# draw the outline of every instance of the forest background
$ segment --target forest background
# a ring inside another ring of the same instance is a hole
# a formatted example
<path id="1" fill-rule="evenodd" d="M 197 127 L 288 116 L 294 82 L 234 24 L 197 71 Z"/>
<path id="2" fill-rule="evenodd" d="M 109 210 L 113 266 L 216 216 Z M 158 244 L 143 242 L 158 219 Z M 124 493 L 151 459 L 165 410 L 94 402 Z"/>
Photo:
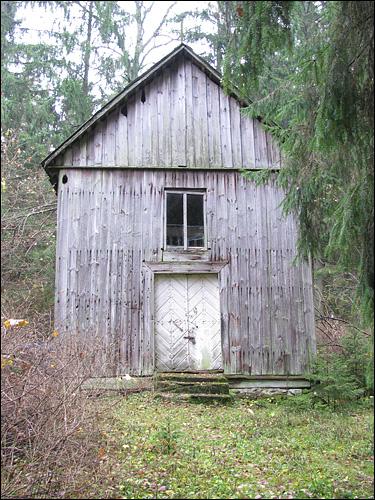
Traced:
<path id="1" fill-rule="evenodd" d="M 98 411 L 79 390 L 89 374 L 89 354 L 99 346 L 78 346 L 75 354 L 64 357 L 58 349 L 59 334 L 53 328 L 56 215 L 56 194 L 39 163 L 117 92 L 181 42 L 185 42 L 223 74 L 223 84 L 228 93 L 233 85 L 249 105 L 242 112 L 262 117 L 265 125 L 279 142 L 286 164 L 277 179 L 285 191 L 284 210 L 296 212 L 300 222 L 299 257 L 311 256 L 314 266 L 315 309 L 319 356 L 311 380 L 320 382 L 306 397 L 305 404 L 337 407 L 373 394 L 374 196 L 373 139 L 374 121 L 374 1 L 232 1 L 201 2 L 75 1 L 1 1 L 1 168 L 2 440 L 2 496 L 50 494 L 77 480 L 104 457 L 95 431 Z M 255 183 L 267 182 L 267 172 L 249 174 Z M 18 330 L 10 319 L 23 319 Z"/>

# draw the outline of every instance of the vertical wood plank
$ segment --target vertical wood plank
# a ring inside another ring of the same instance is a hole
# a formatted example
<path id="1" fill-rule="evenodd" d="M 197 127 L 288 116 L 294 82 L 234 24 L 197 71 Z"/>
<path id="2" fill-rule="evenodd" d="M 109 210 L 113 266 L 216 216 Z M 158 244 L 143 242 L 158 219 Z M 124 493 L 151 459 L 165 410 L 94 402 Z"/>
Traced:
<path id="1" fill-rule="evenodd" d="M 91 129 L 90 133 L 87 134 L 87 166 L 93 166 L 95 163 L 95 152 L 94 133 L 92 129 Z"/>
<path id="2" fill-rule="evenodd" d="M 172 161 L 173 166 L 186 166 L 185 135 L 185 69 L 183 61 L 182 59 L 176 66 L 175 71 L 171 72 L 171 115 L 173 118 L 173 124 L 171 128 L 171 139 Z"/>
<path id="3" fill-rule="evenodd" d="M 150 165 L 154 166 L 158 166 L 159 154 L 159 135 L 161 132 L 158 127 L 158 106 L 159 78 L 157 77 L 154 81 L 150 83 L 149 88 L 149 96 L 147 101 L 146 101 L 149 108 L 148 114 L 149 120 L 149 125 L 150 146 L 151 150 L 150 155 Z"/>
<path id="4" fill-rule="evenodd" d="M 185 114 L 186 127 L 185 132 L 186 156 L 186 163 L 187 167 L 196 167 L 195 150 L 195 133 L 194 126 L 193 103 L 193 84 L 192 63 L 187 59 L 185 59 L 185 107 L 186 105 Z"/>
<path id="5" fill-rule="evenodd" d="M 72 145 L 72 164 L 75 166 L 79 166 L 80 164 L 80 154 L 81 152 L 80 141 L 78 141 Z"/>
<path id="6" fill-rule="evenodd" d="M 95 165 L 100 165 L 102 164 L 103 144 L 103 126 L 102 122 L 98 122 L 94 130 L 94 142 L 95 150 L 94 157 Z"/>
<path id="7" fill-rule="evenodd" d="M 240 121 L 241 133 L 241 144 L 243 164 L 243 168 L 255 168 L 255 159 L 254 136 L 253 119 L 250 118 L 241 113 Z"/>
<path id="8" fill-rule="evenodd" d="M 233 167 L 232 145 L 231 142 L 231 127 L 230 106 L 229 97 L 225 95 L 223 90 L 220 87 L 219 92 L 219 103 L 220 115 L 221 137 L 222 158 L 223 166 L 228 168 Z"/>
<path id="9" fill-rule="evenodd" d="M 142 90 L 145 101 L 140 100 L 138 104 L 142 111 L 142 130 L 141 128 L 142 136 L 141 150 L 142 160 L 141 165 L 146 166 L 152 164 L 151 160 L 152 140 L 152 136 L 153 132 L 151 129 L 151 103 L 153 95 L 152 94 L 152 85 L 146 85 Z"/>
<path id="10" fill-rule="evenodd" d="M 79 161 L 79 165 L 82 166 L 86 166 L 87 164 L 87 136 L 83 136 L 80 141 Z"/>
<path id="11" fill-rule="evenodd" d="M 239 168 L 243 167 L 242 153 L 241 132 L 240 121 L 241 123 L 240 110 L 240 106 L 238 101 L 232 97 L 229 98 L 230 116 L 231 121 L 230 123 L 230 127 L 232 150 L 232 159 L 233 167 Z"/>
<path id="12" fill-rule="evenodd" d="M 167 167 L 172 165 L 172 153 L 171 136 L 174 125 L 174 118 L 171 114 L 171 79 L 170 72 L 166 69 L 163 73 L 163 113 L 162 111 L 163 119 L 163 128 L 162 126 L 163 134 L 163 148 L 164 158 L 163 165 Z"/>
<path id="13" fill-rule="evenodd" d="M 121 166 L 129 166 L 128 155 L 128 135 L 127 116 L 125 116 L 125 104 L 122 108 L 124 112 L 121 111 L 121 109 L 119 110 L 116 124 L 115 136 L 116 146 L 116 156 L 115 154 L 116 161 L 116 165 Z"/>
<path id="14" fill-rule="evenodd" d="M 139 167 L 143 165 L 143 104 L 141 101 L 142 94 L 142 90 L 140 89 L 136 91 L 135 96 L 134 113 L 135 111 L 134 120 L 134 128 L 135 126 L 134 135 L 134 141 L 135 161 L 134 165 Z"/>
<path id="15" fill-rule="evenodd" d="M 208 128 L 208 149 L 209 159 L 208 166 L 213 167 L 222 166 L 221 150 L 220 129 L 219 97 L 219 89 L 218 85 L 208 78 L 206 80 L 207 106 Z"/>

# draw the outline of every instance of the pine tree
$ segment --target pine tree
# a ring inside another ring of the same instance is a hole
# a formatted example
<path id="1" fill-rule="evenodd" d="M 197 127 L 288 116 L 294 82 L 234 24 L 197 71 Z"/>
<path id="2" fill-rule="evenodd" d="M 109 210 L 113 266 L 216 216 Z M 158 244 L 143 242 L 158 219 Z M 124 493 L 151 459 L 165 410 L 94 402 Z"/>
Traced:
<path id="1" fill-rule="evenodd" d="M 3 135 L 8 131 L 17 136 L 17 142 L 22 149 L 24 162 L 30 166 L 41 159 L 52 143 L 51 138 L 58 127 L 59 116 L 55 106 L 55 100 L 48 87 L 49 83 L 54 80 L 59 51 L 54 47 L 43 42 L 30 44 L 24 43 L 18 39 L 16 32 L 20 23 L 16 18 L 20 6 L 20 2 L 9 2 L 3 1 L 1 5 L 2 14 L 1 19 L 1 84 L 2 94 L 1 111 L 2 131 Z"/>

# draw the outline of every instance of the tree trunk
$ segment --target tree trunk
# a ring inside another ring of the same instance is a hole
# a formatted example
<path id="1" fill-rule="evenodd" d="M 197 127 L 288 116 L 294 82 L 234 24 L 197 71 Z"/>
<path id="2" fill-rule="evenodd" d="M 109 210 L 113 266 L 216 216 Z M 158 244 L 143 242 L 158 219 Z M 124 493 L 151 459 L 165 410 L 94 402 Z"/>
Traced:
<path id="1" fill-rule="evenodd" d="M 87 36 L 85 45 L 84 60 L 84 68 L 83 89 L 83 93 L 87 98 L 89 93 L 89 72 L 90 66 L 91 44 L 92 31 L 93 9 L 93 1 L 89 1 L 89 6 L 88 20 L 87 29 Z"/>
<path id="2" fill-rule="evenodd" d="M 142 10 L 143 2 L 137 0 L 135 3 L 136 8 L 136 12 L 135 16 L 137 28 L 137 34 L 136 43 L 135 47 L 133 60 L 130 69 L 130 81 L 137 77 L 140 70 L 140 58 L 143 48 L 143 27 L 144 19 L 142 15 Z"/>

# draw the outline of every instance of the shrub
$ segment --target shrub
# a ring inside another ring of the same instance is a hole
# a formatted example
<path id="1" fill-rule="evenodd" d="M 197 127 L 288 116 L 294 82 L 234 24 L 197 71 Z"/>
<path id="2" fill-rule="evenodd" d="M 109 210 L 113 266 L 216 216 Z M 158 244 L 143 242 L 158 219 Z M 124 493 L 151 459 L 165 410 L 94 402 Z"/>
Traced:
<path id="1" fill-rule="evenodd" d="M 151 441 L 161 453 L 166 454 L 172 454 L 176 451 L 178 439 L 180 435 L 180 432 L 172 428 L 171 421 L 168 419 L 165 424 L 162 425 L 158 431 L 151 436 Z"/>
<path id="2" fill-rule="evenodd" d="M 373 354 L 371 338 L 362 332 L 351 330 L 343 335 L 340 340 L 339 348 L 334 350 L 325 348 L 320 348 L 311 378 L 314 397 L 335 408 L 339 402 L 346 402 L 355 400 L 364 395 L 368 395 L 373 394 Z"/>
<path id="3" fill-rule="evenodd" d="M 97 460 L 97 432 L 95 423 L 97 419 L 88 394 L 81 390 L 83 384 L 91 374 L 93 363 L 91 354 L 100 348 L 96 342 L 84 343 L 76 340 L 69 342 L 61 340 L 58 332 L 43 334 L 35 324 L 21 328 L 2 328 L 2 376 L 1 380 L 2 450 L 1 454 L 2 466 L 2 497 L 12 497 L 20 495 L 30 497 L 50 497 L 68 487 L 72 489 L 87 467 L 92 470 Z"/>

